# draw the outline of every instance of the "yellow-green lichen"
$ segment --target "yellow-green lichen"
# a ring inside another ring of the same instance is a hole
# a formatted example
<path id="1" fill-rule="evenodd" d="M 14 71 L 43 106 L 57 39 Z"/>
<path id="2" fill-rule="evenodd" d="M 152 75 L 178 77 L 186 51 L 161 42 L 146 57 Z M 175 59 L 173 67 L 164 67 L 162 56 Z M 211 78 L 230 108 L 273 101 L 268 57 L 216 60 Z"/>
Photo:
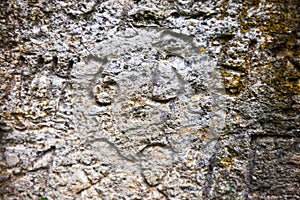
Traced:
<path id="1" fill-rule="evenodd" d="M 234 157 L 223 157 L 219 159 L 220 166 L 224 168 L 228 168 L 229 166 L 234 165 L 234 160 L 233 162 Z"/>

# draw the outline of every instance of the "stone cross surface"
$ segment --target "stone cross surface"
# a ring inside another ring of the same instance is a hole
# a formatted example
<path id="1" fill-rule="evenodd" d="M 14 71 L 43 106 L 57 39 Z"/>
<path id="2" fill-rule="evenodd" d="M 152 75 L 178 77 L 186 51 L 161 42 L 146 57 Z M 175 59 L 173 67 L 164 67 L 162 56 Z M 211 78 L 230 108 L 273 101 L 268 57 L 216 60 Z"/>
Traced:
<path id="1" fill-rule="evenodd" d="M 201 177 L 190 181 L 194 182 L 193 186 L 201 192 L 205 187 L 206 177 L 209 170 L 209 161 L 216 149 L 217 138 L 224 127 L 225 113 L 224 100 L 221 96 L 225 92 L 219 72 L 216 68 L 216 63 L 205 54 L 200 52 L 188 36 L 168 30 L 153 28 L 148 28 L 136 30 L 130 28 L 131 36 L 118 35 L 100 44 L 82 62 L 77 63 L 73 71 L 73 75 L 78 86 L 78 101 L 74 104 L 79 116 L 77 130 L 92 148 L 101 161 L 105 160 L 107 164 L 119 169 L 124 173 L 140 175 L 148 186 L 157 188 L 165 187 L 178 178 L 174 171 L 177 168 L 183 169 L 188 167 L 201 168 Z M 196 162 L 201 162 L 201 166 L 197 166 Z M 81 122 L 83 115 L 86 122 Z M 199 176 L 195 170 L 195 177 Z M 162 194 L 171 192 L 167 190 Z M 190 154 L 190 159 L 185 157 Z"/>
<path id="2" fill-rule="evenodd" d="M 300 64 L 299 21 L 299 0 L 246 0 L 242 1 L 228 0 L 86 0 L 79 1 L 60 0 L 10 0 L 0 2 L 0 198 L 7 200 L 24 199 L 63 200 L 126 199 L 192 200 L 205 199 L 300 199 L 299 182 L 299 160 L 300 94 L 299 69 Z"/>

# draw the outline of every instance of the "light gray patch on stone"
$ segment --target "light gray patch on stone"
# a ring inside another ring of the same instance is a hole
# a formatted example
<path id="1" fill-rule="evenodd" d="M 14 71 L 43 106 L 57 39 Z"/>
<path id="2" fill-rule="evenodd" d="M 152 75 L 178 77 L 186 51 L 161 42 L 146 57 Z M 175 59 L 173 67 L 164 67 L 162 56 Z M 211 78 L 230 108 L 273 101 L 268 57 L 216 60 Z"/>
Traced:
<path id="1" fill-rule="evenodd" d="M 147 146 L 142 150 L 140 155 L 141 157 L 140 162 L 141 172 L 147 184 L 151 186 L 156 186 L 161 183 L 161 182 L 168 172 L 172 166 L 173 160 L 174 160 L 173 155 L 173 150 L 168 147 L 164 145 L 160 144 L 153 144 L 148 146 Z"/>
<path id="2" fill-rule="evenodd" d="M 205 54 L 199 54 L 198 50 L 191 44 L 192 40 L 189 36 L 169 30 L 155 28 L 133 29 L 134 33 L 129 36 L 115 35 L 97 46 L 86 59 L 89 65 L 86 69 L 84 63 L 75 65 L 76 71 L 74 71 L 76 93 L 75 112 L 77 128 L 81 136 L 91 144 L 91 149 L 99 161 L 122 173 L 133 173 L 142 177 L 145 184 L 158 189 L 172 184 L 167 180 L 175 178 L 173 164 L 180 166 L 181 171 L 188 166 L 193 167 L 200 166 L 197 161 L 201 158 L 203 174 L 198 176 L 206 181 L 207 173 L 212 155 L 216 152 L 217 140 L 223 129 L 225 121 L 225 101 L 221 77 L 216 65 L 216 61 Z M 195 182 L 197 182 L 197 176 L 193 174 Z M 187 187 L 185 183 L 181 183 L 183 187 Z M 200 144 L 195 146 L 195 141 Z M 83 118 L 85 123 L 80 122 Z M 191 154 L 189 159 L 186 155 Z"/>

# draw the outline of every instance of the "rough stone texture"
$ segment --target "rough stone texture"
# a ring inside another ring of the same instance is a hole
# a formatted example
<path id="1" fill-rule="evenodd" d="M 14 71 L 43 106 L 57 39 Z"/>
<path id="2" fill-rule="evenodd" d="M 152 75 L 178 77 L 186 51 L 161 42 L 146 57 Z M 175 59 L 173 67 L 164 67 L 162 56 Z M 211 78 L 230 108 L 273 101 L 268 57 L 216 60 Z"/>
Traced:
<path id="1" fill-rule="evenodd" d="M 298 197 L 290 194 L 297 194 L 297 190 L 299 189 L 299 171 L 297 171 L 297 165 L 299 168 L 299 152 L 299 139 L 288 137 L 263 136 L 253 137 L 252 146 L 252 158 L 249 170 L 250 174 L 251 187 L 250 190 L 254 196 L 262 195 L 266 196 L 267 195 L 273 198 L 280 196 L 284 196 L 291 199 L 296 198 Z M 274 180 L 277 180 L 276 184 L 274 184 Z"/>
<path id="2" fill-rule="evenodd" d="M 300 122 L 299 115 L 300 97 L 299 64 L 300 59 L 299 0 L 247 0 L 243 1 L 235 0 L 180 0 L 176 1 L 160 0 L 101 0 L 83 1 L 55 0 L 51 1 L 37 0 L 10 0 L 0 2 L 0 82 L 0 193 L 1 199 L 104 199 L 300 199 L 299 163 L 300 159 L 299 142 Z"/>

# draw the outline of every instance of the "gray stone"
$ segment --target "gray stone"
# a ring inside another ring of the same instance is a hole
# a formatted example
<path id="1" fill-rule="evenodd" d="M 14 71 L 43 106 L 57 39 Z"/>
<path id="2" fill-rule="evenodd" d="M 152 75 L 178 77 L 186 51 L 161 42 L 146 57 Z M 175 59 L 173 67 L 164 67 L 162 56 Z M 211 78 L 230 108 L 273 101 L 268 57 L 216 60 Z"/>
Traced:
<path id="1" fill-rule="evenodd" d="M 43 1 L 1 0 L 0 29 L 0 199 L 79 199 L 299 199 L 299 53 L 299 2 L 290 0 L 284 1 L 206 1 L 179 0 L 173 1 L 139 0 L 69 1 L 65 0 Z"/>

